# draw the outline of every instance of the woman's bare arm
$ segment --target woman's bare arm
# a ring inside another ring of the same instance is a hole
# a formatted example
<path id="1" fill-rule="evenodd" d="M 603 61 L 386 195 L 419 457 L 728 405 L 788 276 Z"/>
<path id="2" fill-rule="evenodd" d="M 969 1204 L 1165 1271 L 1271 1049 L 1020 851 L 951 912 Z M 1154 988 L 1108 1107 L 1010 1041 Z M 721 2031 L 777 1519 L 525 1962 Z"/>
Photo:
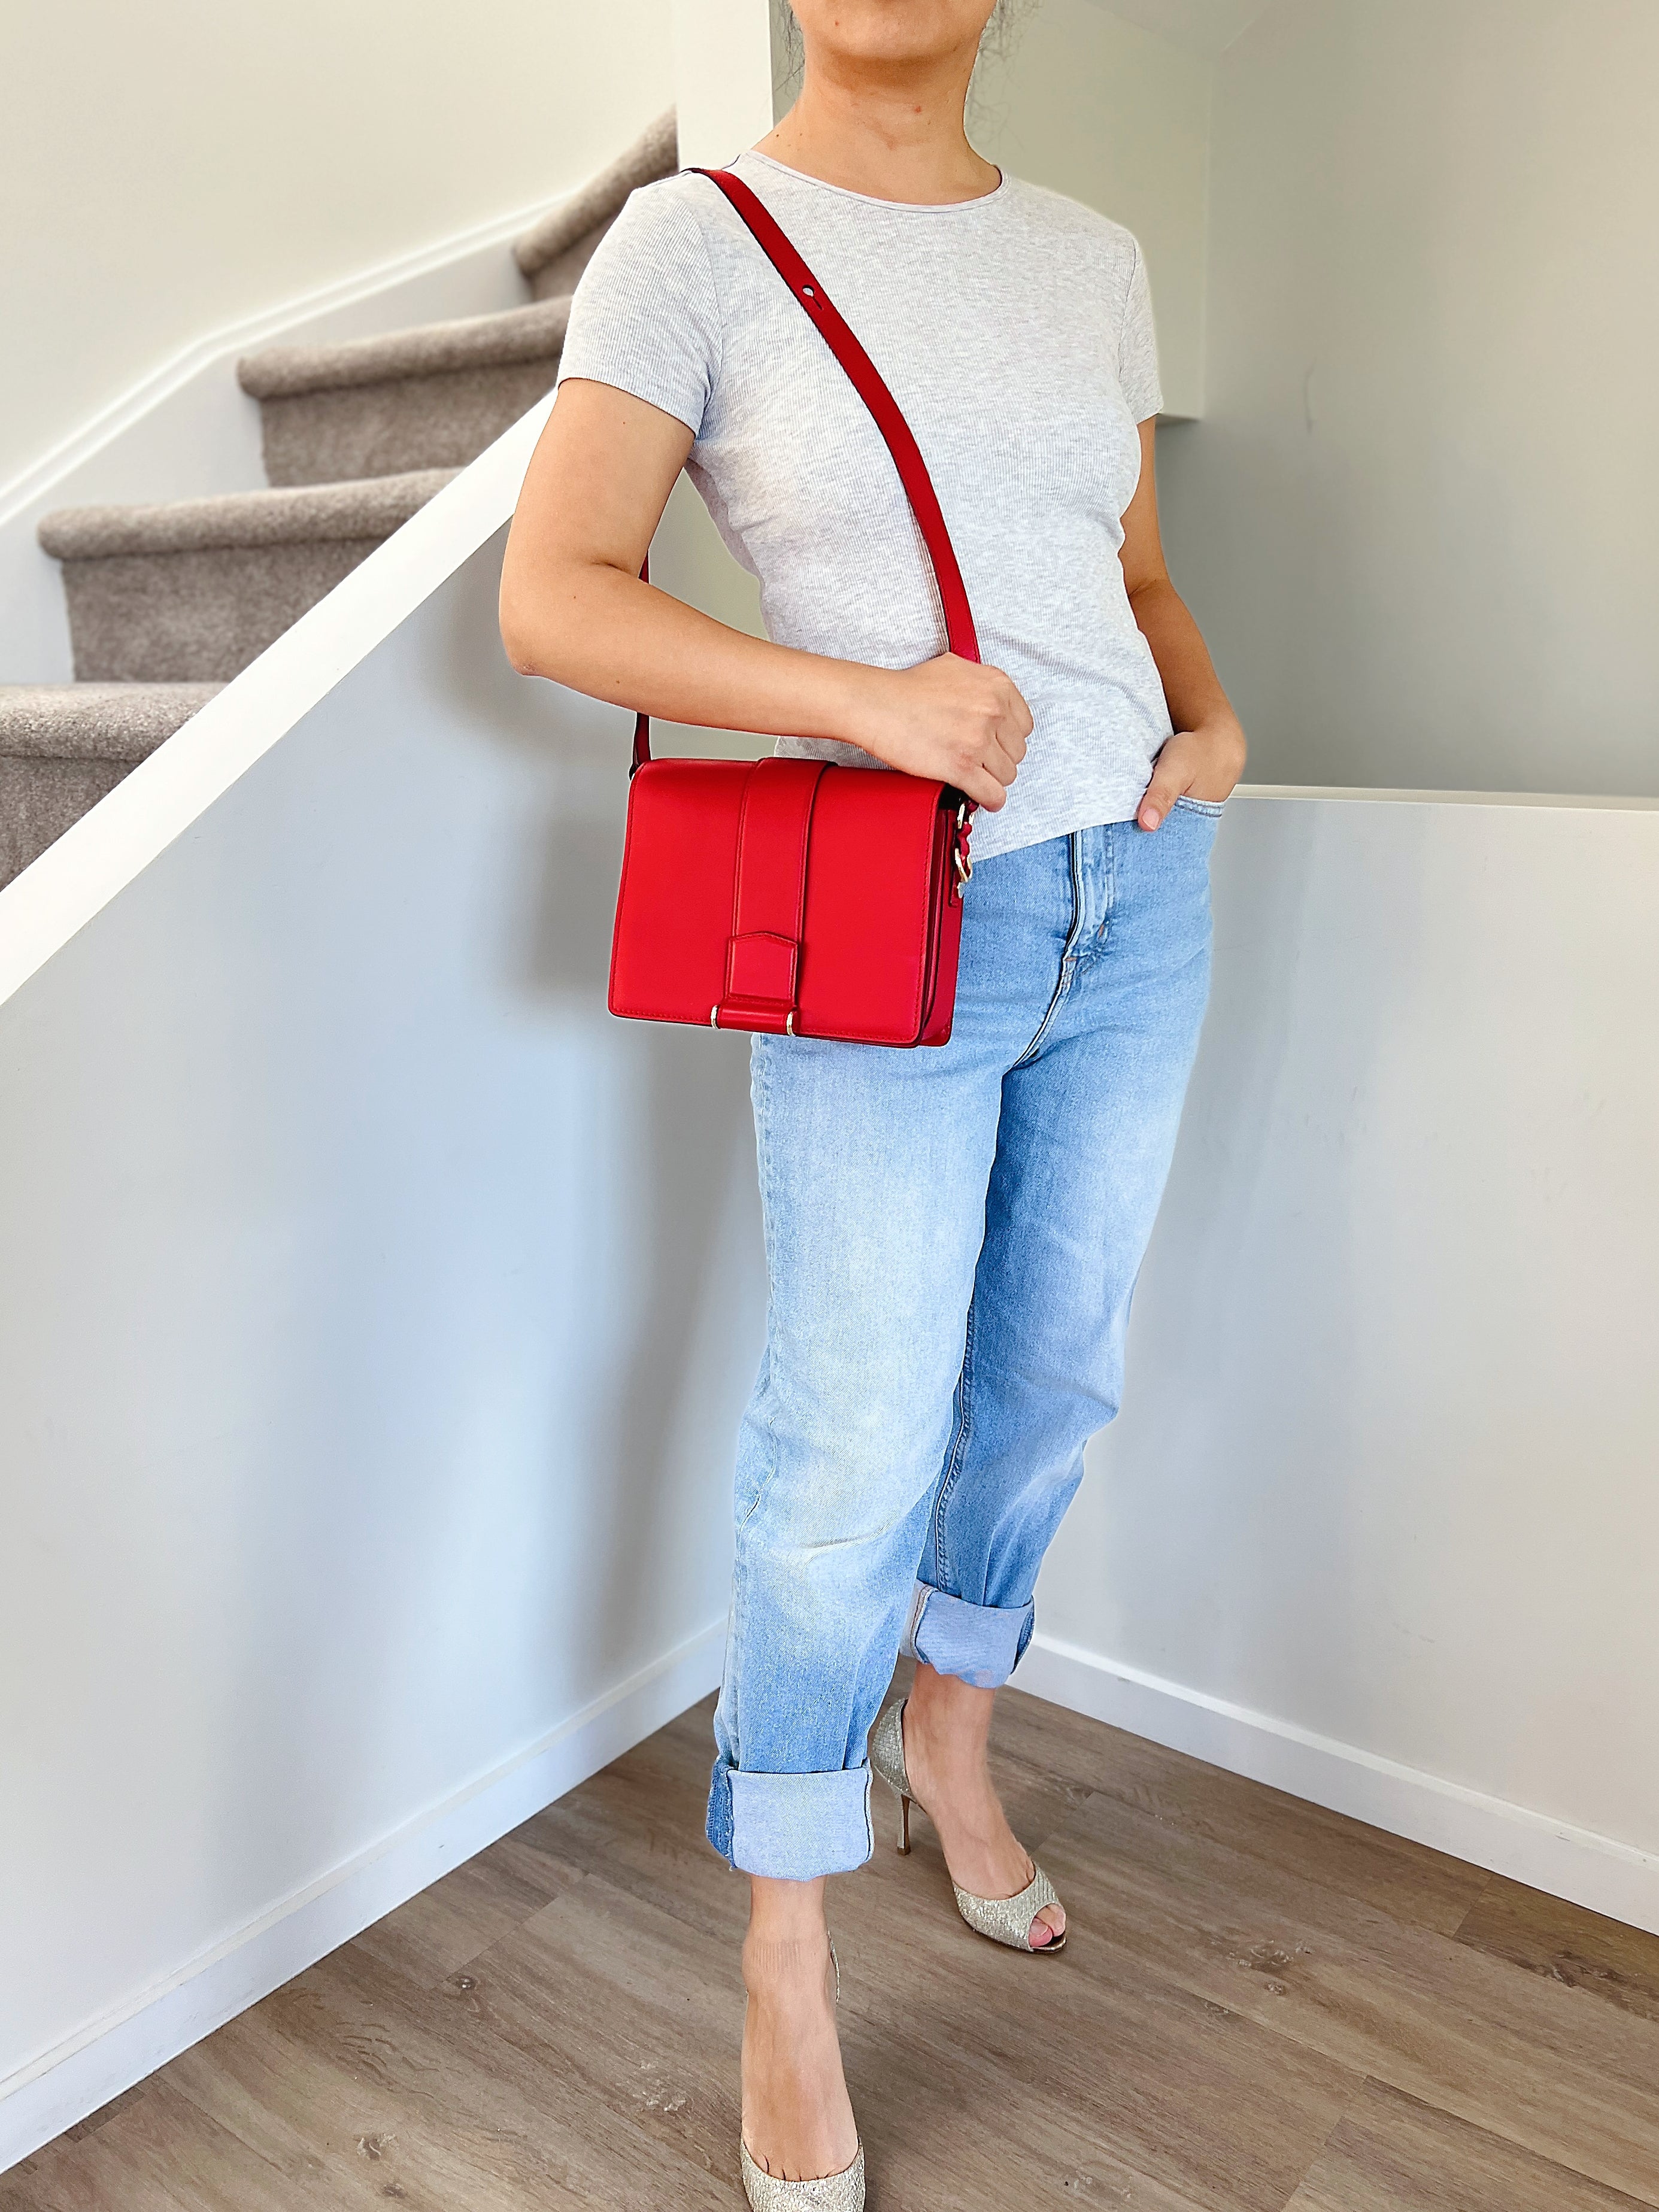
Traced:
<path id="1" fill-rule="evenodd" d="M 639 580 L 640 565 L 693 439 L 676 417 L 611 386 L 574 378 L 563 385 L 526 473 L 503 563 L 501 626 L 508 656 L 520 672 L 549 677 L 586 694 L 686 724 L 850 741 L 896 769 L 949 782 L 993 811 L 1005 804 L 1033 724 L 1024 701 L 1006 674 L 946 654 L 903 672 L 883 670 L 781 647 L 738 632 Z"/>
<path id="2" fill-rule="evenodd" d="M 1132 610 L 1158 665 L 1176 731 L 1162 750 L 1136 817 L 1144 830 L 1156 830 L 1182 794 L 1214 801 L 1226 799 L 1243 774 L 1246 755 L 1245 735 L 1223 689 L 1198 626 L 1170 581 L 1161 543 L 1155 475 L 1155 423 L 1141 424 L 1142 469 L 1139 488 L 1124 517 L 1125 537 L 1121 556 Z"/>

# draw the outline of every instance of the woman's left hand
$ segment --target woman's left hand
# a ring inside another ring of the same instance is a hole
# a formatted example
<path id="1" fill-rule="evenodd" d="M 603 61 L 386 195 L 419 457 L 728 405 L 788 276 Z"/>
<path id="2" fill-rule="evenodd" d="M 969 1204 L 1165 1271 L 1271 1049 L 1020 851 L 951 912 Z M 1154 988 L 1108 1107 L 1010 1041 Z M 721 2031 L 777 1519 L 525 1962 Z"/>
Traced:
<path id="1" fill-rule="evenodd" d="M 1177 732 L 1162 748 L 1136 817 L 1139 826 L 1148 831 L 1158 830 L 1182 795 L 1213 804 L 1226 800 L 1237 785 L 1245 763 L 1246 744 L 1242 726 L 1229 712 L 1188 731 Z"/>

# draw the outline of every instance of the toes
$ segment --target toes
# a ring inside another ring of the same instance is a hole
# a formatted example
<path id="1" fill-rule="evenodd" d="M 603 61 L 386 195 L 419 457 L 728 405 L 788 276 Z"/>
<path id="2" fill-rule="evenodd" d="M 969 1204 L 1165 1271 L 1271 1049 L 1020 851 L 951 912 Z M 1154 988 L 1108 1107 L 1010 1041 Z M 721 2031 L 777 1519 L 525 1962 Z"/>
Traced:
<path id="1" fill-rule="evenodd" d="M 1034 1948 L 1046 1948 L 1060 1940 L 1065 1931 L 1065 1919 L 1063 1911 L 1056 1905 L 1042 1907 L 1031 1924 L 1029 1939 Z"/>

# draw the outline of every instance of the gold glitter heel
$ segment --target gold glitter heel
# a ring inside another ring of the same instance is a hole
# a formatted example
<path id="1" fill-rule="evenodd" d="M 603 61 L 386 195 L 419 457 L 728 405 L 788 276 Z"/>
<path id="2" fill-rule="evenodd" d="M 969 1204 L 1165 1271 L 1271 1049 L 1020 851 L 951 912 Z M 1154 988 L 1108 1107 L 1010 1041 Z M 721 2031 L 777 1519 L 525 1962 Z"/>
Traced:
<path id="1" fill-rule="evenodd" d="M 1061 1952 L 1066 1941 L 1064 1934 L 1045 1945 L 1033 1945 L 1029 1931 L 1042 1908 L 1060 1901 L 1042 1868 L 1035 1866 L 1033 1881 L 1016 1896 L 1004 1899 L 980 1899 L 952 1882 L 958 1913 L 971 1929 L 994 1942 L 1039 1956 Z M 898 1850 L 904 1855 L 910 1850 L 909 1814 L 915 1798 L 905 1768 L 902 1728 L 903 1704 L 892 1705 L 880 1716 L 869 1738 L 870 1765 L 898 1800 Z"/>
<path id="2" fill-rule="evenodd" d="M 853 2164 L 839 2173 L 818 2179 L 791 2181 L 769 2174 L 754 2160 L 740 2135 L 741 2175 L 750 2212 L 866 2212 L 865 2154 L 860 2139 Z M 835 2000 L 838 2005 L 842 1989 L 839 1962 L 832 1938 L 829 1948 L 835 1975 Z"/>

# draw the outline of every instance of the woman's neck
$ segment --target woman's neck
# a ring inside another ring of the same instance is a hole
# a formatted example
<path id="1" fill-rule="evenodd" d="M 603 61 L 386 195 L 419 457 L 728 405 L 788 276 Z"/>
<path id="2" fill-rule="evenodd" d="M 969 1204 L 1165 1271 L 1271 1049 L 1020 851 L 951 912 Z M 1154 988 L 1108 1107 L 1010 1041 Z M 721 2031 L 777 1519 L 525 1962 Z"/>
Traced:
<path id="1" fill-rule="evenodd" d="M 810 64 L 800 97 L 756 149 L 818 180 L 878 198 L 921 204 L 946 204 L 983 197 L 998 188 L 1000 172 L 975 151 L 964 134 L 963 116 L 973 53 L 912 72 L 874 74 Z"/>

